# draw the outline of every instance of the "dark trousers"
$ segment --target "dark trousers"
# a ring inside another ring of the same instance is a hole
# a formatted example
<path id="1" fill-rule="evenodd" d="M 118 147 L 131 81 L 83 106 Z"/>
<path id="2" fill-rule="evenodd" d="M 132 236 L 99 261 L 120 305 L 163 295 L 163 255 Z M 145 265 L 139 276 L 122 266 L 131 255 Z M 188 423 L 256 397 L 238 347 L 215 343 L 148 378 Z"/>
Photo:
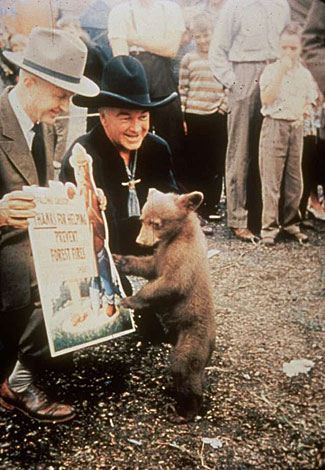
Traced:
<path id="1" fill-rule="evenodd" d="M 302 162 L 303 186 L 303 193 L 300 204 L 300 211 L 304 219 L 304 217 L 307 209 L 308 199 L 312 189 L 315 189 L 317 185 L 317 156 L 318 152 L 317 143 L 317 136 L 305 136 L 304 139 L 303 151 Z"/>
<path id="2" fill-rule="evenodd" d="M 202 215 L 204 216 L 215 212 L 215 206 L 219 203 L 222 190 L 222 183 L 224 174 L 226 150 L 227 146 L 227 115 L 216 112 L 211 114 L 201 115 L 190 113 L 185 113 L 185 120 L 187 125 L 186 148 L 187 161 L 189 172 L 189 181 L 188 185 L 191 190 L 200 190 L 204 195 L 204 203 L 201 210 Z"/>
<path id="3" fill-rule="evenodd" d="M 160 108 L 150 110 L 150 116 L 151 130 L 153 131 L 159 136 L 166 140 L 170 147 L 172 158 L 173 169 L 177 182 L 184 183 L 186 179 L 186 175 L 187 171 L 186 166 L 186 162 L 184 148 L 184 138 L 185 138 L 183 126 L 183 120 L 179 96 L 175 100 L 168 104 Z"/>
<path id="4" fill-rule="evenodd" d="M 17 359 L 26 367 L 35 373 L 50 364 L 49 363 L 50 356 L 43 315 L 42 310 L 39 302 L 34 302 L 22 309 L 8 312 L 4 312 L 0 314 L 0 355 L 1 359 L 0 366 L 0 376 L 1 382 L 9 375 Z"/>

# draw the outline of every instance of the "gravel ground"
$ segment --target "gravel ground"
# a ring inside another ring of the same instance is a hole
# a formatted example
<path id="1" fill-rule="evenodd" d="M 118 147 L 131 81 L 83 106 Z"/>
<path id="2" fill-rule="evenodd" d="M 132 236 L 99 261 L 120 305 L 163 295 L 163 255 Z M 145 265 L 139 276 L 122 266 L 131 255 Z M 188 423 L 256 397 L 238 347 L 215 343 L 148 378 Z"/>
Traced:
<path id="1" fill-rule="evenodd" d="M 325 468 L 325 344 L 324 340 L 325 318 L 325 223 L 315 223 L 315 230 L 307 230 L 311 241 L 306 247 L 285 238 L 272 248 L 240 242 L 235 239 L 221 221 L 212 225 L 215 234 L 209 238 L 209 249 L 218 251 L 210 260 L 214 287 L 218 328 L 217 347 L 207 371 L 206 388 L 202 412 L 192 424 L 173 426 L 167 419 L 168 404 L 174 402 L 168 370 L 170 345 L 144 345 L 137 333 L 112 342 L 75 353 L 72 366 L 48 372 L 42 383 L 55 395 L 75 405 L 78 415 L 71 423 L 57 425 L 42 425 L 17 413 L 0 412 L 0 470 L 193 470 L 209 469 L 218 470 L 320 470 Z M 310 369 L 292 377 L 282 370 L 285 363 L 302 359 L 312 361 Z"/>

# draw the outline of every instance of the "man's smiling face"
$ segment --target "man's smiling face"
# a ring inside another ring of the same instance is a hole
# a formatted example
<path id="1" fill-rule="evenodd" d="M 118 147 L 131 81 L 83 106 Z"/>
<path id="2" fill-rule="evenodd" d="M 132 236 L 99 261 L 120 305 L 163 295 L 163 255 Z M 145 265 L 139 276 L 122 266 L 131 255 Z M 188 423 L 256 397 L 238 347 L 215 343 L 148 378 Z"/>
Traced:
<path id="1" fill-rule="evenodd" d="M 149 130 L 150 120 L 149 112 L 145 110 L 137 110 L 118 108 L 104 108 L 100 110 L 100 120 L 106 134 L 110 140 L 119 150 L 126 151 L 130 151 L 137 150 L 141 145 Z"/>

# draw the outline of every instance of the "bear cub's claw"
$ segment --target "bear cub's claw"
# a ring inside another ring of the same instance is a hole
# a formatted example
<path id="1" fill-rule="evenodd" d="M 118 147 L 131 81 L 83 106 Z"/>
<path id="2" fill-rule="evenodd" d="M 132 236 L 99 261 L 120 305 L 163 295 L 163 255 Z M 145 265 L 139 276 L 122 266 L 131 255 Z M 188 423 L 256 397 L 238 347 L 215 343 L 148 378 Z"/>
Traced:
<path id="1" fill-rule="evenodd" d="M 118 268 L 122 269 L 123 267 L 126 263 L 124 257 L 121 255 L 116 254 L 112 254 L 113 260 L 117 268 Z"/>
<path id="2" fill-rule="evenodd" d="M 120 302 L 123 307 L 128 308 L 134 308 L 133 306 L 132 297 L 126 297 L 120 300 L 122 301 Z"/>
<path id="3" fill-rule="evenodd" d="M 196 415 L 194 412 L 194 414 L 190 414 L 186 417 L 179 414 L 175 406 L 170 403 L 166 405 L 165 410 L 167 417 L 168 421 L 169 421 L 174 424 L 186 424 L 193 421 Z"/>

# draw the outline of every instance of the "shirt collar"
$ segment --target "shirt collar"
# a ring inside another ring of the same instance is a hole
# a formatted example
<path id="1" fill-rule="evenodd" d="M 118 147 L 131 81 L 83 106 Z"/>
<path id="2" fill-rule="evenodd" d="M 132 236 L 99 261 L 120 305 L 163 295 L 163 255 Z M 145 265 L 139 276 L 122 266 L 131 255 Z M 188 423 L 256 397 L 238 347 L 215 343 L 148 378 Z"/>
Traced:
<path id="1" fill-rule="evenodd" d="M 34 133 L 32 129 L 34 124 L 25 111 L 22 106 L 18 98 L 16 88 L 13 88 L 9 93 L 8 98 L 15 115 L 22 130 L 29 148 L 31 150 Z"/>

